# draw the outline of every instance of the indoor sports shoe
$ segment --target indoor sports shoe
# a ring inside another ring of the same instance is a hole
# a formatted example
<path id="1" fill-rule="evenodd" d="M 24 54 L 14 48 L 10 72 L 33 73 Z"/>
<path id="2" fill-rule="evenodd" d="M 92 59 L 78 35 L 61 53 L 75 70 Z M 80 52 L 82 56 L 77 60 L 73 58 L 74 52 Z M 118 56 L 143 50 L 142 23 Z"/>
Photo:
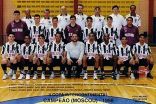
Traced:
<path id="1" fill-rule="evenodd" d="M 25 78 L 24 74 L 20 74 L 20 77 L 19 75 L 18 80 L 21 80 Z"/>
<path id="2" fill-rule="evenodd" d="M 2 78 L 4 80 L 6 80 L 8 76 L 7 74 L 4 74 Z"/>
<path id="3" fill-rule="evenodd" d="M 16 78 L 16 74 L 13 74 L 12 76 L 12 80 L 15 80 Z"/>
<path id="4" fill-rule="evenodd" d="M 100 77 L 100 80 L 104 80 L 105 78 L 105 76 L 103 72 Z"/>
<path id="5" fill-rule="evenodd" d="M 33 80 L 36 80 L 38 77 L 36 73 L 35 75 L 34 73 Z"/>
<path id="6" fill-rule="evenodd" d="M 94 72 L 93 77 L 94 80 L 97 80 L 98 79 L 97 74 L 98 73 Z"/>
<path id="7" fill-rule="evenodd" d="M 11 68 L 9 72 L 8 71 L 8 76 L 12 76 L 13 74 L 13 70 Z"/>
<path id="8" fill-rule="evenodd" d="M 131 73 L 130 77 L 131 79 L 135 79 L 134 74 L 135 73 Z"/>
<path id="9" fill-rule="evenodd" d="M 26 79 L 29 80 L 30 78 L 30 74 L 26 74 Z"/>
<path id="10" fill-rule="evenodd" d="M 51 74 L 49 78 L 49 79 L 53 79 L 55 77 L 54 72 L 51 72 Z"/>
<path id="11" fill-rule="evenodd" d="M 65 79 L 65 76 L 62 72 L 61 77 L 63 79 Z"/>
<path id="12" fill-rule="evenodd" d="M 84 74 L 83 80 L 87 80 L 88 79 L 88 75 L 89 74 L 85 73 Z"/>
<path id="13" fill-rule="evenodd" d="M 120 74 L 117 74 L 116 78 L 117 80 L 120 79 Z"/>
<path id="14" fill-rule="evenodd" d="M 45 74 L 42 73 L 41 78 L 43 80 L 45 80 Z"/>

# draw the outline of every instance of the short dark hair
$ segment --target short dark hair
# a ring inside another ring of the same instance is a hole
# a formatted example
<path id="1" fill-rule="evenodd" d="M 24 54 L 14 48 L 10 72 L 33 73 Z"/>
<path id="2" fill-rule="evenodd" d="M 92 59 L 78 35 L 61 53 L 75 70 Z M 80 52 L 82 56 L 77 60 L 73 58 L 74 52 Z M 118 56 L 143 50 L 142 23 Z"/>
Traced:
<path id="1" fill-rule="evenodd" d="M 47 10 L 50 14 L 50 10 L 49 9 L 45 9 L 45 13 Z"/>
<path id="2" fill-rule="evenodd" d="M 100 6 L 95 6 L 94 10 L 99 9 L 100 9 Z"/>
<path id="3" fill-rule="evenodd" d="M 14 13 L 15 14 L 16 13 L 20 14 L 20 11 L 19 10 L 15 10 Z"/>
<path id="4" fill-rule="evenodd" d="M 132 6 L 134 6 L 136 9 L 136 5 L 132 5 L 130 6 L 130 10 Z"/>
<path id="5" fill-rule="evenodd" d="M 94 19 L 90 16 L 89 15 L 86 19 L 86 20 L 90 20 L 88 19 L 92 20 Z"/>
<path id="6" fill-rule="evenodd" d="M 76 20 L 76 16 L 75 15 L 71 15 L 70 18 L 70 19 L 73 18 Z"/>
<path id="7" fill-rule="evenodd" d="M 113 7 L 112 5 L 112 10 L 115 8 L 119 9 L 119 6 L 118 5 L 114 5 Z"/>
<path id="8" fill-rule="evenodd" d="M 8 34 L 8 36 L 12 34 L 13 35 L 15 35 L 15 33 L 11 32 Z"/>
<path id="9" fill-rule="evenodd" d="M 25 35 L 25 37 L 29 37 L 29 39 L 31 39 L 30 35 Z"/>
<path id="10" fill-rule="evenodd" d="M 95 33 L 93 32 L 91 32 L 87 35 L 90 36 L 92 34 L 95 38 Z"/>
<path id="11" fill-rule="evenodd" d="M 121 38 L 121 41 L 124 37 L 125 38 L 127 39 L 127 38 L 124 34 Z"/>
<path id="12" fill-rule="evenodd" d="M 45 38 L 44 34 L 40 34 L 40 35 L 37 36 L 40 37 L 41 37 L 45 39 Z"/>
<path id="13" fill-rule="evenodd" d="M 39 14 L 35 14 L 34 17 L 39 17 L 40 19 L 40 15 Z"/>
<path id="14" fill-rule="evenodd" d="M 83 8 L 84 8 L 84 5 L 80 4 L 77 5 L 80 6 Z"/>
<path id="15" fill-rule="evenodd" d="M 58 31 L 58 33 L 57 31 L 55 35 L 57 34 L 61 34 L 60 35 L 62 39 L 63 33 L 60 31 Z"/>
<path id="16" fill-rule="evenodd" d="M 133 18 L 131 17 L 129 17 L 125 20 L 131 19 L 133 22 Z"/>
<path id="17" fill-rule="evenodd" d="M 147 38 L 147 34 L 141 34 L 140 33 L 139 38 L 142 36 L 145 38 Z"/>
<path id="18" fill-rule="evenodd" d="M 57 19 L 58 21 L 58 17 L 53 17 L 52 20 Z"/>
<path id="19" fill-rule="evenodd" d="M 108 15 L 107 20 L 109 19 L 112 20 L 114 19 L 110 16 L 109 17 Z"/>

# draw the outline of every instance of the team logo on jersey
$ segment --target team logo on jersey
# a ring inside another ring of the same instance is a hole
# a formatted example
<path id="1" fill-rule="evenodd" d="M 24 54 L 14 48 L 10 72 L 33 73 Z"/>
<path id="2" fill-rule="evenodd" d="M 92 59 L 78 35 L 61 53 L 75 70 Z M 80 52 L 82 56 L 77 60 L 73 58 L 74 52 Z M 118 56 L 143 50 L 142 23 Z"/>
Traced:
<path id="1" fill-rule="evenodd" d="M 64 19 L 67 21 L 67 18 Z"/>
<path id="2" fill-rule="evenodd" d="M 98 20 L 101 21 L 101 19 Z"/>

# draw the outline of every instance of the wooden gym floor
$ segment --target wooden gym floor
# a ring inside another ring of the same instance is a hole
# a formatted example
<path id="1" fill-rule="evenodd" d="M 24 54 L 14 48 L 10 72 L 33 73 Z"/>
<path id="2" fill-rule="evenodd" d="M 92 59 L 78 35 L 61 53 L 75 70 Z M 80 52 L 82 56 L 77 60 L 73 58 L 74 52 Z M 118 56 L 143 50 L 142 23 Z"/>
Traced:
<path id="1" fill-rule="evenodd" d="M 123 98 L 134 99 L 139 99 L 139 98 L 146 102 L 153 104 L 156 104 L 156 65 L 155 65 L 152 72 L 154 78 L 153 80 L 145 78 L 141 78 L 137 80 L 133 80 L 129 78 L 124 77 L 120 77 L 122 78 L 118 80 L 113 80 L 109 77 L 108 77 L 104 80 L 95 80 L 91 77 L 90 76 L 88 80 L 84 80 L 81 78 L 75 79 L 77 78 L 66 79 L 62 79 L 58 77 L 55 78 L 51 80 L 47 78 L 46 80 L 41 80 L 40 77 L 36 80 L 13 80 L 9 79 L 5 80 L 2 80 L 2 77 L 3 73 L 1 67 L 0 68 L 0 102 L 14 99 L 38 96 L 48 95 L 54 93 L 105 93 L 109 96 L 119 97 Z M 156 48 L 152 47 L 152 51 L 154 56 L 154 59 L 156 59 Z M 28 87 L 26 89 L 26 86 L 30 86 Z"/>

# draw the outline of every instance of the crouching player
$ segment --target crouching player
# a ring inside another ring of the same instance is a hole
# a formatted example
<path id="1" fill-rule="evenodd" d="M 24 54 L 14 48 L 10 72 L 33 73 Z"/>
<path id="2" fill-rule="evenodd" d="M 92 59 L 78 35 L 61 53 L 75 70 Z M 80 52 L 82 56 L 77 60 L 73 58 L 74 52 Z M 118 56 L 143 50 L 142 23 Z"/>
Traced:
<path id="1" fill-rule="evenodd" d="M 115 81 L 116 79 L 116 73 L 115 75 L 116 67 L 117 60 L 116 51 L 116 47 L 114 43 L 113 45 L 113 41 L 112 43 L 109 36 L 110 35 L 106 33 L 106 34 L 103 35 L 103 42 L 101 43 L 99 47 L 100 53 L 100 62 L 101 72 L 101 76 L 100 78 L 101 80 L 105 78 L 104 71 L 104 66 L 113 66 L 112 75 L 112 77 Z"/>
<path id="2" fill-rule="evenodd" d="M 26 74 L 26 79 L 30 79 L 31 70 L 32 66 L 33 62 L 32 64 L 33 60 L 33 54 L 34 46 L 35 45 L 31 44 L 31 37 L 28 35 L 26 35 L 24 39 L 24 41 L 25 43 L 21 45 L 21 57 L 22 55 L 21 61 L 23 68 L 23 70 L 26 65 L 28 68 L 28 70 Z M 24 74 L 20 74 L 20 77 L 17 79 L 23 79 L 25 77 Z"/>
<path id="3" fill-rule="evenodd" d="M 98 44 L 96 40 L 95 42 L 95 37 L 94 33 L 89 33 L 88 37 L 89 35 L 89 39 L 85 44 L 85 53 L 83 57 L 83 65 L 84 75 L 83 79 L 86 80 L 88 78 L 87 75 L 87 66 L 90 65 L 94 65 L 94 70 L 93 79 L 96 80 L 98 79 L 97 75 L 97 71 L 99 66 L 99 61 L 98 48 Z"/>
<path id="4" fill-rule="evenodd" d="M 62 43 L 62 34 L 61 32 L 57 32 L 55 35 L 55 40 L 49 45 L 47 59 L 47 64 L 51 72 L 50 79 L 53 79 L 54 78 L 54 74 L 53 67 L 58 66 L 60 66 L 61 78 L 64 79 L 65 79 L 65 66 L 66 60 L 65 45 L 63 41 Z"/>
<path id="5" fill-rule="evenodd" d="M 2 50 L 1 55 L 2 53 L 2 59 L 1 64 L 4 74 L 2 79 L 4 80 L 8 78 L 7 71 L 7 66 L 10 66 L 11 70 L 13 70 L 12 73 L 13 73 L 12 78 L 12 80 L 15 80 L 16 78 L 17 62 L 17 58 L 19 57 L 20 47 L 14 40 L 15 40 L 15 37 L 13 33 L 10 33 L 8 36 L 8 42 L 6 43 L 2 46 Z"/>
<path id="6" fill-rule="evenodd" d="M 126 36 L 122 36 L 124 37 L 121 37 L 121 42 L 122 44 L 118 46 L 117 53 L 118 57 L 117 66 L 117 74 L 116 79 L 119 79 L 120 77 L 120 70 L 122 66 L 124 66 L 127 73 L 128 73 L 128 68 L 131 67 L 131 78 L 134 79 L 135 77 L 134 78 L 134 73 L 133 73 L 135 69 L 135 63 L 134 59 L 132 55 L 132 48 L 127 44 L 127 40 Z"/>
<path id="7" fill-rule="evenodd" d="M 147 78 L 153 79 L 153 75 L 152 77 L 151 72 L 153 67 L 154 61 L 152 55 L 151 50 L 147 43 L 145 43 L 145 40 L 147 36 L 143 35 L 145 34 L 140 34 L 139 38 L 139 42 L 134 45 L 133 50 L 135 55 L 136 67 L 137 71 L 139 67 L 139 66 L 143 66 L 148 67 L 149 71 L 148 75 L 147 73 Z M 135 73 L 135 77 L 138 78 L 139 78 L 139 77 L 138 73 Z"/>
<path id="8" fill-rule="evenodd" d="M 33 79 L 37 79 L 38 75 L 37 77 L 37 67 L 40 66 L 42 67 L 42 70 L 41 79 L 45 79 L 45 74 L 47 65 L 46 64 L 47 51 L 48 47 L 48 43 L 45 42 L 45 36 L 42 34 L 38 36 L 38 42 L 35 44 L 34 48 L 33 61 L 33 70 L 34 74 Z"/>

